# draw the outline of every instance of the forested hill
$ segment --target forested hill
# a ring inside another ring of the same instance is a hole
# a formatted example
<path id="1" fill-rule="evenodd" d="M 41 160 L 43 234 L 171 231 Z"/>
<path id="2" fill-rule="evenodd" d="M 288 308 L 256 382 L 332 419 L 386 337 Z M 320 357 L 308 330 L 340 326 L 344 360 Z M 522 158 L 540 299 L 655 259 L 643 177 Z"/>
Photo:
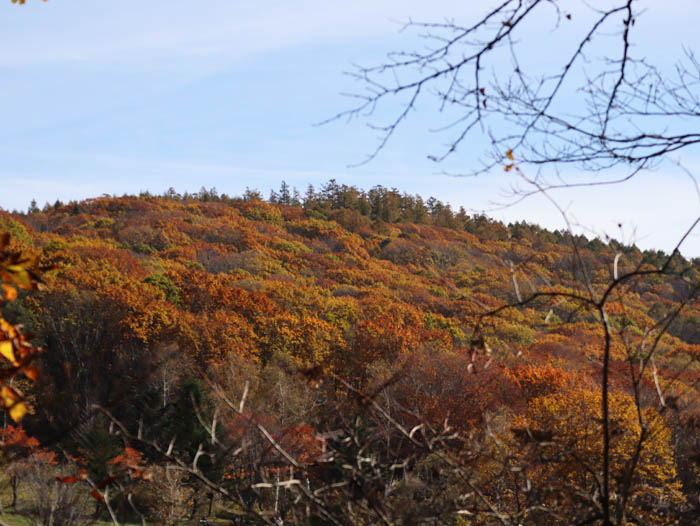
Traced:
<path id="1" fill-rule="evenodd" d="M 207 377 L 223 384 L 244 376 L 259 386 L 258 409 L 286 422 L 303 420 L 318 429 L 330 428 L 314 410 L 314 398 L 295 371 L 312 369 L 323 390 L 332 390 L 336 377 L 363 391 L 399 371 L 389 388 L 394 398 L 432 423 L 448 419 L 460 429 L 477 429 L 492 415 L 523 415 L 532 399 L 576 388 L 594 392 L 599 384 L 604 345 L 599 314 L 575 298 L 604 292 L 617 273 L 654 271 L 666 265 L 664 272 L 621 282 L 605 306 L 613 331 L 610 359 L 610 383 L 614 393 L 631 397 L 635 389 L 650 406 L 656 404 L 659 389 L 679 406 L 697 398 L 700 315 L 690 283 L 698 281 L 697 265 L 681 258 L 557 232 L 524 223 L 510 225 L 452 210 L 447 205 L 379 187 L 366 191 L 329 182 L 318 193 L 311 189 L 302 197 L 284 186 L 267 201 L 251 190 L 238 199 L 208 191 L 182 196 L 172 192 L 163 196 L 105 197 L 30 209 L 27 214 L 0 214 L 0 225 L 12 234 L 14 247 L 57 269 L 46 273 L 47 291 L 27 294 L 3 306 L 8 321 L 24 323 L 46 350 L 40 359 L 44 377 L 30 393 L 36 411 L 22 423 L 46 445 L 68 444 L 94 403 L 127 421 L 146 399 L 165 407 L 173 402 L 186 379 Z M 643 338 L 669 330 L 655 342 L 654 363 L 635 384 L 627 373 Z M 286 374 L 290 381 L 276 393 L 262 394 L 273 370 Z M 483 316 L 507 304 L 521 305 Z M 695 481 L 693 473 L 681 472 L 686 481 Z"/>
<path id="2" fill-rule="evenodd" d="M 477 315 L 544 290 L 584 291 L 586 278 L 597 288 L 611 282 L 615 255 L 621 253 L 620 270 L 658 268 L 666 262 L 667 255 L 542 229 L 525 223 L 506 225 L 483 216 L 471 216 L 436 201 L 377 187 L 366 192 L 331 181 L 316 193 L 311 187 L 303 198 L 285 185 L 266 202 L 254 190 L 237 199 L 204 190 L 194 195 L 107 197 L 30 209 L 26 215 L 4 215 L 1 221 L 24 250 L 41 254 L 43 264 L 55 264 L 58 270 L 49 274 L 50 291 L 29 301 L 35 332 L 45 337 L 47 345 L 62 348 L 45 359 L 76 363 L 76 357 L 58 355 L 101 350 L 111 353 L 127 346 L 140 353 L 174 344 L 182 355 L 200 364 L 212 364 L 233 353 L 264 365 L 275 354 L 285 355 L 301 366 L 322 365 L 338 373 L 357 376 L 377 361 L 391 362 L 429 350 L 430 356 L 475 355 L 473 340 L 485 341 L 491 358 L 512 367 L 520 361 L 532 365 L 548 362 L 567 371 L 591 373 L 589 363 L 599 352 L 600 337 L 595 317 L 573 301 L 536 302 L 485 320 L 474 334 Z M 623 301 L 613 302 L 611 315 L 624 313 L 625 323 L 638 332 L 650 328 L 688 294 L 683 285 L 660 277 L 627 285 Z M 678 363 L 700 343 L 700 310 L 689 304 L 671 326 L 669 368 Z M 673 270 L 695 274 L 694 266 L 678 256 L 672 262 Z M 79 340 L 77 348 L 62 339 Z"/>

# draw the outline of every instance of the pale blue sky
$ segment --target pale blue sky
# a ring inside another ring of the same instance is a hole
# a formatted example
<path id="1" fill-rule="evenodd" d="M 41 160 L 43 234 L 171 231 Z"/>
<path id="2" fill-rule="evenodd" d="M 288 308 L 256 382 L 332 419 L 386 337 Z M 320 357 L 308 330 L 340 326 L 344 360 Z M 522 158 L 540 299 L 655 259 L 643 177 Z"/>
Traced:
<path id="1" fill-rule="evenodd" d="M 398 32 L 402 20 L 468 19 L 489 6 L 490 1 L 357 0 L 353 2 L 322 0 L 245 2 L 234 0 L 81 0 L 40 2 L 32 0 L 22 7 L 0 0 L 0 208 L 25 210 L 32 197 L 40 203 L 149 190 L 159 194 L 171 186 L 180 191 L 197 191 L 203 186 L 237 196 L 247 187 L 260 189 L 266 194 L 283 180 L 303 191 L 309 182 L 317 186 L 331 178 L 366 189 L 377 184 L 434 197 L 471 210 L 491 210 L 512 182 L 511 175 L 499 172 L 476 179 L 439 175 L 441 169 L 468 170 L 479 153 L 477 140 L 442 168 L 425 159 L 445 139 L 426 132 L 429 107 L 412 121 L 374 161 L 358 168 L 347 168 L 373 149 L 375 134 L 359 123 L 312 126 L 350 104 L 340 93 L 354 88 L 344 73 L 353 63 L 374 64 L 388 51 L 405 47 L 416 41 L 408 34 Z M 699 199 L 690 180 L 669 164 L 622 187 L 561 193 L 555 196 L 576 221 L 598 233 L 603 233 L 648 247 L 667 249 L 700 212 Z M 682 1 L 650 2 L 650 11 L 640 19 L 640 51 L 657 59 L 678 56 L 682 44 L 691 48 L 698 43 L 696 23 L 700 16 L 700 2 Z M 558 212 L 539 197 L 504 210 L 493 210 L 490 215 L 507 220 L 523 219 L 552 228 L 564 227 Z M 545 64 L 551 49 L 546 31 L 532 36 Z M 690 239 L 684 253 L 700 257 L 700 236 Z M 682 161 L 692 169 L 699 165 L 686 153 Z"/>

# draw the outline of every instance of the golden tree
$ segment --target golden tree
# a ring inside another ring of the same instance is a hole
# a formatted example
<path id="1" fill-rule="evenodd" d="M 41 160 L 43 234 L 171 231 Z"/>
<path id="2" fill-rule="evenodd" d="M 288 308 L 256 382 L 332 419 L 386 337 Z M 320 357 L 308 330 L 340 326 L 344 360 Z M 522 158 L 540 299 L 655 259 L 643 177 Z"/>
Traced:
<path id="1" fill-rule="evenodd" d="M 580 388 L 542 396 L 531 401 L 525 414 L 519 417 L 513 429 L 516 436 L 532 446 L 522 449 L 527 460 L 529 481 L 525 483 L 532 495 L 552 509 L 567 510 L 600 508 L 599 498 L 602 490 L 599 456 L 602 448 L 601 421 L 601 392 Z M 664 516 L 670 507 L 682 504 L 683 498 L 677 477 L 671 439 L 671 431 L 654 408 L 639 409 L 632 396 L 621 393 L 610 393 L 610 488 L 611 504 L 617 515 L 616 524 L 626 524 L 629 520 L 659 525 L 668 523 Z"/>

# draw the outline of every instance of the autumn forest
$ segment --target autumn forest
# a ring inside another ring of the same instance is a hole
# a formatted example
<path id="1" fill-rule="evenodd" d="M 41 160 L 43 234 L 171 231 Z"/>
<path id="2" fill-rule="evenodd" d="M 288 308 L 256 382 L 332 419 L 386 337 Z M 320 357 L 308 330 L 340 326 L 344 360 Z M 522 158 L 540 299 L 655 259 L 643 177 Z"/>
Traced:
<path id="1" fill-rule="evenodd" d="M 39 524 L 132 523 L 185 524 L 201 517 L 224 524 L 594 524 L 600 517 L 602 487 L 627 524 L 691 524 L 698 516 L 699 452 L 700 309 L 696 303 L 697 261 L 602 240 L 549 231 L 527 223 L 506 224 L 381 186 L 366 191 L 331 182 L 301 194 L 284 183 L 266 199 L 253 189 L 236 198 L 203 189 L 198 193 L 109 197 L 30 208 L 27 213 L 1 213 L 4 295 L 2 308 L 4 339 L 15 347 L 3 348 L 3 403 L 7 408 L 2 429 L 0 511 Z"/>

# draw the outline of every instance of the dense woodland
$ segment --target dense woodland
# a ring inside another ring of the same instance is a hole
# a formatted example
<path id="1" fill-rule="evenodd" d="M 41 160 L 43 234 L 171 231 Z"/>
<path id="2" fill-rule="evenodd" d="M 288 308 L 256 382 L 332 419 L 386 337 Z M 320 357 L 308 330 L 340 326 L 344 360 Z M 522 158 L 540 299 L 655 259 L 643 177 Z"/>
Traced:
<path id="1" fill-rule="evenodd" d="M 256 190 L 234 198 L 204 188 L 200 193 L 104 197 L 0 214 L 0 229 L 12 235 L 6 251 L 25 255 L 44 270 L 42 291 L 20 289 L 18 297 L 2 304 L 2 315 L 10 324 L 21 324 L 41 351 L 34 361 L 41 374 L 36 384 L 21 373 L 6 381 L 23 394 L 29 412 L 17 423 L 6 415 L 0 445 L 2 510 L 25 514 L 37 524 L 86 524 L 90 519 L 165 524 L 205 516 L 234 524 L 282 521 L 286 524 L 594 524 L 600 520 L 601 376 L 604 366 L 609 373 L 609 494 L 621 524 L 697 524 L 700 488 L 699 388 L 700 370 L 700 309 L 696 301 L 700 262 L 603 240 L 548 231 L 524 222 L 509 225 L 380 186 L 366 191 L 332 182 L 302 194 L 284 184 L 266 200 Z M 604 305 L 611 336 L 607 342 L 599 313 L 576 298 L 601 292 L 618 279 Z"/>

